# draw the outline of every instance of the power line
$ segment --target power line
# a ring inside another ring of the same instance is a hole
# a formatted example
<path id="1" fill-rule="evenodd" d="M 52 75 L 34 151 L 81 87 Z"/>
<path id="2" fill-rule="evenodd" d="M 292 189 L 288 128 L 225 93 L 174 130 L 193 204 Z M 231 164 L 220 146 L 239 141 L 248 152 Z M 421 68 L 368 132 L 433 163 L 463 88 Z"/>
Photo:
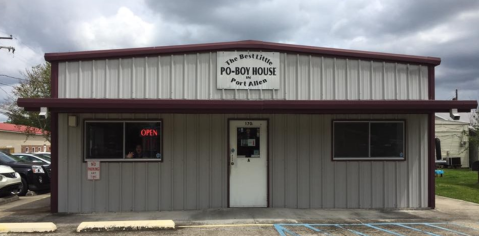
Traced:
<path id="1" fill-rule="evenodd" d="M 17 57 L 13 56 L 13 58 L 18 60 L 28 65 L 29 65 L 29 63 L 23 59 L 22 60 L 19 56 L 18 58 L 18 54 Z"/>
<path id="2" fill-rule="evenodd" d="M 7 75 L 3 74 L 0 74 L 0 76 L 11 78 L 19 80 L 22 80 L 27 81 L 27 79 L 20 78 Z"/>
<path id="3" fill-rule="evenodd" d="M 14 86 L 8 84 L 2 83 L 0 82 L 1 85 L 7 86 L 14 87 Z"/>
<path id="4" fill-rule="evenodd" d="M 0 86 L 0 89 L 6 93 L 6 95 L 10 97 L 10 98 L 14 98 L 12 95 L 2 88 Z"/>

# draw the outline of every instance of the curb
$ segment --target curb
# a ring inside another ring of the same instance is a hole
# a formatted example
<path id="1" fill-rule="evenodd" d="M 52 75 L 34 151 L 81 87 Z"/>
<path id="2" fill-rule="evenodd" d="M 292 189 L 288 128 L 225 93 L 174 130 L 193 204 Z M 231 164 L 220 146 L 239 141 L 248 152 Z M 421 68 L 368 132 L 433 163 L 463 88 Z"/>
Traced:
<path id="1" fill-rule="evenodd" d="M 14 195 L 12 196 L 11 196 L 0 198 L 0 205 L 6 204 L 12 202 L 19 200 L 19 199 L 18 195 Z"/>
<path id="2" fill-rule="evenodd" d="M 82 222 L 78 227 L 76 232 L 91 232 L 112 231 L 131 231 L 148 230 L 171 229 L 175 229 L 175 223 L 171 220 L 149 220 L 145 221 L 114 221 L 92 222 Z"/>
<path id="3" fill-rule="evenodd" d="M 0 223 L 0 233 L 41 233 L 52 232 L 56 231 L 57 228 L 55 224 L 51 222 L 38 223 L 34 223 L 30 222 L 28 223 Z"/>

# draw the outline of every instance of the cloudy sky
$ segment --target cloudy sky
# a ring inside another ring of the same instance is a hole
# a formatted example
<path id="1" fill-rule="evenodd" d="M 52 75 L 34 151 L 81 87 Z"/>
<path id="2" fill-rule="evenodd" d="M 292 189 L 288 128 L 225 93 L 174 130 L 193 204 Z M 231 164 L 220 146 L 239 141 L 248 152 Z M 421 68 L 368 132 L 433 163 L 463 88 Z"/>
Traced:
<path id="1" fill-rule="evenodd" d="M 479 0 L 391 0 L 387 1 L 361 0 L 336 1 L 316 0 L 295 1 L 287 0 L 212 0 L 208 1 L 188 0 L 124 0 L 108 1 L 84 0 L 80 1 L 14 0 L 0 0 L 0 38 L 13 34 L 14 40 L 0 40 L 0 46 L 15 46 L 15 55 L 0 48 L 0 101 L 11 95 L 12 87 L 19 81 L 8 76 L 22 78 L 21 71 L 45 61 L 42 56 L 47 52 L 55 52 L 156 46 L 243 40 L 247 39 L 337 48 L 440 57 L 443 63 L 436 69 L 436 99 L 452 99 L 456 87 L 460 92 L 460 99 L 479 99 Z M 0 109 L 0 121 L 6 120 Z"/>

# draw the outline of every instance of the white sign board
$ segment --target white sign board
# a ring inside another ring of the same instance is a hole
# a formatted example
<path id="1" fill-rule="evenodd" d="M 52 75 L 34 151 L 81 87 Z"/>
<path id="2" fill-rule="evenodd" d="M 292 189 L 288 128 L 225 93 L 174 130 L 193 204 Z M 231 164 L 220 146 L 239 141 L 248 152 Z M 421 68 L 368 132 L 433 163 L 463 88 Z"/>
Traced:
<path id="1" fill-rule="evenodd" d="M 100 161 L 88 161 L 87 164 L 87 172 L 88 180 L 99 180 L 100 178 Z"/>
<path id="2" fill-rule="evenodd" d="M 265 52 L 221 51 L 217 53 L 217 89 L 279 89 L 280 81 L 279 82 L 280 74 L 280 54 L 277 52 Z"/>

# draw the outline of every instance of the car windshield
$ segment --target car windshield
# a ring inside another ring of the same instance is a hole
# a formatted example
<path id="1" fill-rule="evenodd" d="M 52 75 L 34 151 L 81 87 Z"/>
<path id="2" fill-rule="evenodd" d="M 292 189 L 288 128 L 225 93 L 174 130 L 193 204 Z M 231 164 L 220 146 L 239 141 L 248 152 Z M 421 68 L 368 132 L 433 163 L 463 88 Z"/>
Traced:
<path id="1" fill-rule="evenodd" d="M 25 162 L 25 161 L 18 157 L 7 154 L 3 152 L 0 152 L 0 161 L 6 163 L 21 162 Z"/>
<path id="2" fill-rule="evenodd" d="M 51 162 L 51 158 L 49 154 L 35 154 L 35 156 L 37 156 L 46 160 L 47 161 Z"/>

